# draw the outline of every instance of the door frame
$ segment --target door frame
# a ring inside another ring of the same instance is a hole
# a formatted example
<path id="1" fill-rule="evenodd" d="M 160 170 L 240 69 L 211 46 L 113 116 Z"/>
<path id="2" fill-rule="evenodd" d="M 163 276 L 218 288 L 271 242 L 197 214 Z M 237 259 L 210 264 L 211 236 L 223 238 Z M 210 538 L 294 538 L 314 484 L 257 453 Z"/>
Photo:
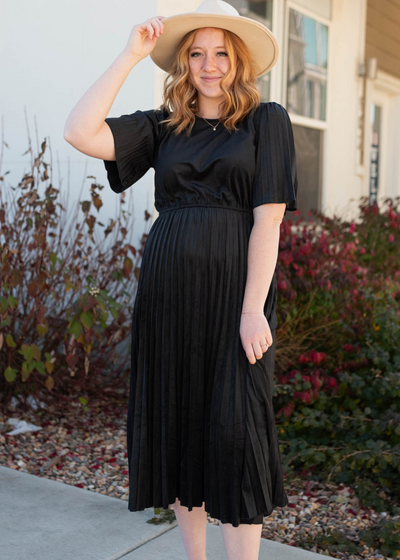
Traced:
<path id="1" fill-rule="evenodd" d="M 372 130 L 371 109 L 373 103 L 381 106 L 381 135 L 379 149 L 379 171 L 378 204 L 380 205 L 384 198 L 400 196 L 400 84 L 400 80 L 379 69 L 375 80 L 367 80 L 368 91 L 366 97 L 366 117 L 367 123 L 365 143 L 365 151 L 368 163 L 365 175 L 365 193 L 369 197 L 370 177 L 370 149 L 372 141 Z"/>

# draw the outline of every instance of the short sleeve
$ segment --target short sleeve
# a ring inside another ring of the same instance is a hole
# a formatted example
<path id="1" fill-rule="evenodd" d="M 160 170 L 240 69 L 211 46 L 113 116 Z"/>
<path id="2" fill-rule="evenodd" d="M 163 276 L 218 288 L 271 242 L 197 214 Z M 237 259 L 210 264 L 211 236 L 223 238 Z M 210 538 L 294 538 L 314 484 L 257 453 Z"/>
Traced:
<path id="1" fill-rule="evenodd" d="M 256 163 L 255 181 L 253 188 L 253 208 L 266 203 L 286 203 L 285 212 L 297 210 L 297 167 L 293 131 L 290 118 L 285 108 L 277 102 L 268 102 L 261 104 L 257 122 Z"/>
<path id="2" fill-rule="evenodd" d="M 117 193 L 121 193 L 140 179 L 150 168 L 154 168 L 160 127 L 160 110 L 152 110 L 144 111 L 138 110 L 134 113 L 123 115 L 119 117 L 109 117 L 105 119 L 113 134 L 115 149 L 116 161 L 103 160 L 107 172 L 107 176 L 111 189 Z"/>

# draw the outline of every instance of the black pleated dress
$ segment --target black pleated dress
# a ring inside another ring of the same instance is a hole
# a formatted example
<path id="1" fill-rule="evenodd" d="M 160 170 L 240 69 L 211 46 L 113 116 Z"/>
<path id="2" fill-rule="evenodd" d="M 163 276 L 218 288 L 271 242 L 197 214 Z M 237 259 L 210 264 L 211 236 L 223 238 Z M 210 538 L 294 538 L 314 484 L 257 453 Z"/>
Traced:
<path id="1" fill-rule="evenodd" d="M 277 507 L 287 505 L 272 399 L 274 378 L 275 342 L 254 365 L 248 361 L 240 340 L 239 331 L 247 271 L 248 243 L 253 224 L 253 208 L 266 203 L 286 203 L 286 210 L 296 210 L 297 184 L 296 161 L 291 121 L 283 106 L 274 102 L 262 103 L 239 123 L 237 132 L 228 132 L 221 122 L 215 130 L 198 116 L 189 138 L 185 132 L 177 136 L 160 121 L 168 116 L 164 110 L 137 111 L 132 114 L 106 120 L 112 131 L 115 143 L 116 161 L 104 161 L 111 189 L 119 194 L 138 181 L 152 166 L 155 170 L 155 206 L 159 214 L 150 229 L 144 250 L 132 321 L 131 372 L 127 424 L 127 439 L 129 470 L 129 511 L 138 511 L 148 507 L 167 507 L 177 499 L 190 510 L 203 505 L 212 517 L 236 526 L 242 523 L 259 523 Z M 276 278 L 274 274 L 264 308 L 274 341 L 277 326 L 276 305 Z M 218 120 L 206 119 L 216 125 Z"/>

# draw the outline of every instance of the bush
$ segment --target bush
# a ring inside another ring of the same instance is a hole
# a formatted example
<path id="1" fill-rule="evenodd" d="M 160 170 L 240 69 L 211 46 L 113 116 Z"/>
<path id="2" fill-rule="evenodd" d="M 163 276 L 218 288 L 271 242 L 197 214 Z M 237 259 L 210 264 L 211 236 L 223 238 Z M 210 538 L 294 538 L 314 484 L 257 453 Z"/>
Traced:
<path id="1" fill-rule="evenodd" d="M 103 204 L 100 195 L 103 187 L 94 182 L 90 186 L 90 200 L 78 202 L 72 218 L 68 219 L 67 210 L 60 201 L 60 193 L 49 181 L 49 165 L 43 161 L 47 142 L 43 142 L 40 154 L 34 158 L 31 173 L 25 175 L 8 201 L 1 200 L 0 213 L 1 230 L 0 243 L 0 307 L 1 313 L 0 336 L 0 386 L 3 402 L 7 402 L 12 395 L 40 395 L 42 400 L 55 395 L 62 400 L 67 392 L 76 391 L 96 392 L 126 386 L 126 377 L 130 369 L 129 336 L 133 299 L 140 269 L 138 265 L 147 234 L 143 234 L 141 250 L 137 250 L 128 239 L 131 212 L 123 209 L 125 197 L 123 192 L 118 218 L 105 226 L 97 217 Z M 42 185 L 44 194 L 38 193 Z M 146 212 L 146 221 L 151 216 Z"/>
<path id="2" fill-rule="evenodd" d="M 316 480 L 333 481 L 355 486 L 359 495 L 380 511 L 400 512 L 400 219 L 398 206 L 388 199 L 389 209 L 379 213 L 377 206 L 360 205 L 359 224 L 347 223 L 318 216 L 316 221 L 300 225 L 296 230 L 290 222 L 282 224 L 281 251 L 277 272 L 278 284 L 278 310 L 281 319 L 278 330 L 275 400 L 277 424 L 285 470 L 290 477 L 298 473 Z"/>

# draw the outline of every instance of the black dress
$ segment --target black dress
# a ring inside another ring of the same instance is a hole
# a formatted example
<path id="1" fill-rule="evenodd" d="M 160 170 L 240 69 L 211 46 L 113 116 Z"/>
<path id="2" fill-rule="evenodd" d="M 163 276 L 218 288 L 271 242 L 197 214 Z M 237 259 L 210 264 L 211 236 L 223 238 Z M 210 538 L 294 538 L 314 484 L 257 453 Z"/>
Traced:
<path id="1" fill-rule="evenodd" d="M 229 132 L 221 122 L 215 130 L 198 116 L 190 137 L 184 132 L 177 136 L 160 121 L 168 116 L 164 110 L 137 111 L 132 114 L 106 120 L 114 136 L 116 161 L 104 161 L 111 189 L 119 194 L 140 179 L 152 166 L 155 170 L 155 206 L 160 214 L 152 225 L 144 248 L 132 322 L 131 371 L 127 424 L 127 438 L 129 473 L 129 511 L 138 511 L 151 506 L 167 508 L 177 498 L 190 510 L 205 503 L 205 510 L 214 518 L 237 527 L 241 523 L 259 523 L 278 506 L 287 506 L 272 400 L 273 396 L 277 293 L 275 272 L 264 307 L 274 343 L 255 364 L 250 364 L 241 343 L 239 331 L 247 270 L 248 243 L 253 223 L 253 208 L 265 203 L 286 203 L 286 210 L 296 210 L 297 184 L 296 159 L 291 121 L 283 106 L 274 102 L 262 103 L 239 123 L 237 132 Z M 216 125 L 218 120 L 206 119 Z"/>

